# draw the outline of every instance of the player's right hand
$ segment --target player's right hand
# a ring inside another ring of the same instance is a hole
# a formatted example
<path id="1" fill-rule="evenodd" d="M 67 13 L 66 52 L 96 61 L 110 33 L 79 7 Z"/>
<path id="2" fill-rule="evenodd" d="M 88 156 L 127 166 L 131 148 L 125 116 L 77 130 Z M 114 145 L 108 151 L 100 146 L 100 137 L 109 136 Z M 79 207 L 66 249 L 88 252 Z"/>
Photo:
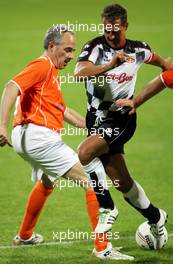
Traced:
<path id="1" fill-rule="evenodd" d="M 116 67 L 122 63 L 124 62 L 128 62 L 130 63 L 134 62 L 134 58 L 133 58 L 126 53 L 124 52 L 118 52 L 114 54 L 111 61 L 110 62 L 110 67 L 112 68 Z"/>
<path id="2" fill-rule="evenodd" d="M 127 99 L 119 99 L 115 101 L 114 102 L 117 107 L 129 107 L 132 109 L 129 111 L 129 115 L 134 114 L 136 111 L 135 105 L 133 100 Z"/>
<path id="3" fill-rule="evenodd" d="M 8 139 L 8 135 L 7 131 L 4 127 L 0 127 L 0 147 L 2 147 L 6 145 L 9 145 L 11 148 L 12 146 Z"/>

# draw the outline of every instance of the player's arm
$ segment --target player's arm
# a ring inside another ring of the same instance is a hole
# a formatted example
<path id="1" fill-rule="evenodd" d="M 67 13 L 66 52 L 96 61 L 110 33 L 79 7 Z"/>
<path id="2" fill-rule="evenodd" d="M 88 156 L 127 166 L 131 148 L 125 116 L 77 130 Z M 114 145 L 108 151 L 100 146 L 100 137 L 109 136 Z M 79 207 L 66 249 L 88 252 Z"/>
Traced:
<path id="1" fill-rule="evenodd" d="M 80 115 L 79 113 L 74 110 L 70 108 L 67 108 L 64 114 L 64 121 L 70 124 L 75 127 L 82 128 L 86 128 L 85 118 Z"/>
<path id="2" fill-rule="evenodd" d="M 133 100 L 123 99 L 122 99 L 115 101 L 115 104 L 119 107 L 130 107 L 131 109 L 132 110 L 128 113 L 130 114 L 134 113 L 137 107 L 138 107 L 144 103 L 146 101 L 167 87 L 171 89 L 173 89 L 173 69 L 169 69 L 169 70 L 163 72 L 158 76 L 147 84 L 145 85 L 143 89 L 138 96 L 136 96 Z"/>
<path id="3" fill-rule="evenodd" d="M 75 69 L 74 74 L 77 80 L 79 80 L 80 77 L 85 77 L 96 76 L 104 73 L 107 71 L 112 69 L 116 67 L 121 63 L 128 60 L 130 57 L 129 55 L 123 52 L 119 52 L 119 53 L 114 54 L 111 61 L 107 63 L 100 65 L 96 65 L 92 62 L 88 60 L 89 61 L 79 61 L 76 65 Z"/>
<path id="4" fill-rule="evenodd" d="M 136 96 L 133 100 L 135 108 L 139 107 L 141 105 L 152 97 L 154 96 L 166 88 L 165 84 L 162 81 L 160 77 L 161 76 L 158 76 L 147 84 L 146 84 L 138 96 Z"/>
<path id="5" fill-rule="evenodd" d="M 1 100 L 0 111 L 0 146 L 2 147 L 7 144 L 11 146 L 10 142 L 9 144 L 8 133 L 8 128 L 10 117 L 11 112 L 14 105 L 16 101 L 19 91 L 17 85 L 12 82 L 8 82 L 4 89 Z"/>
<path id="6" fill-rule="evenodd" d="M 89 61 L 81 61 L 76 64 L 76 65 L 74 73 L 76 79 L 79 80 L 80 77 L 84 77 L 95 76 L 103 73 L 113 68 L 112 67 L 109 63 L 108 63 L 101 65 L 96 65 Z"/>
<path id="7" fill-rule="evenodd" d="M 171 58 L 169 57 L 165 59 L 164 59 L 160 56 L 158 54 L 154 53 L 152 60 L 150 63 L 151 64 L 159 67 L 162 68 L 163 71 L 167 70 L 171 68 L 173 68 L 173 63 Z"/>
<path id="8" fill-rule="evenodd" d="M 116 101 L 115 102 L 116 106 L 119 107 L 130 107 L 131 109 L 129 113 L 129 114 L 133 114 L 136 110 L 137 106 L 138 107 L 155 95 L 160 92 L 167 87 L 165 85 L 163 82 L 160 77 L 161 76 L 158 76 L 147 84 L 146 84 L 140 93 L 135 98 L 131 100 L 127 99 L 120 99 Z"/>

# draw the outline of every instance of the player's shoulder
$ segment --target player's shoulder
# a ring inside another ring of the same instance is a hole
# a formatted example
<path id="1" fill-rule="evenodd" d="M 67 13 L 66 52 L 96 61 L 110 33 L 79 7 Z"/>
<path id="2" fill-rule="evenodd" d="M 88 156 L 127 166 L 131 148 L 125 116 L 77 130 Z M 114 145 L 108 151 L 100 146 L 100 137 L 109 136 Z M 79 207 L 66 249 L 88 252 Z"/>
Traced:
<path id="1" fill-rule="evenodd" d="M 84 44 L 83 49 L 91 48 L 95 48 L 94 47 L 103 43 L 103 36 L 100 36 L 95 38 L 91 40 L 90 40 Z"/>
<path id="2" fill-rule="evenodd" d="M 148 43 L 144 41 L 137 40 L 133 40 L 127 39 L 126 42 L 126 47 L 133 49 L 137 48 L 141 49 L 139 48 L 143 49 L 147 49 L 151 50 L 151 49 Z"/>
<path id="3" fill-rule="evenodd" d="M 41 68 L 49 69 L 53 64 L 48 56 L 41 56 L 37 58 L 29 63 L 27 66 L 33 66 Z"/>

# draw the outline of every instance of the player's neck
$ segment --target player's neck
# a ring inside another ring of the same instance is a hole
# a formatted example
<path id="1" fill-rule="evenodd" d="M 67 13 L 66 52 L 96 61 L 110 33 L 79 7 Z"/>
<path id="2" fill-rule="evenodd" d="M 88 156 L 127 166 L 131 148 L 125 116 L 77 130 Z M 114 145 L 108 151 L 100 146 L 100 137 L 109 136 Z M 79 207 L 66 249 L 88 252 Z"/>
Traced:
<path id="1" fill-rule="evenodd" d="M 115 49 L 122 49 L 126 44 L 126 39 L 124 38 L 119 41 L 119 43 L 115 44 L 117 43 L 112 43 L 106 40 L 106 39 L 105 37 L 105 41 L 107 44 L 108 45 L 112 48 Z"/>
<path id="2" fill-rule="evenodd" d="M 119 42 L 116 46 L 115 44 L 115 49 L 120 49 L 124 47 L 126 43 L 126 39 L 120 40 L 120 44 Z"/>
<path id="3" fill-rule="evenodd" d="M 45 50 L 43 54 L 43 56 L 47 57 L 51 63 L 55 66 L 53 59 L 50 55 L 48 51 Z"/>

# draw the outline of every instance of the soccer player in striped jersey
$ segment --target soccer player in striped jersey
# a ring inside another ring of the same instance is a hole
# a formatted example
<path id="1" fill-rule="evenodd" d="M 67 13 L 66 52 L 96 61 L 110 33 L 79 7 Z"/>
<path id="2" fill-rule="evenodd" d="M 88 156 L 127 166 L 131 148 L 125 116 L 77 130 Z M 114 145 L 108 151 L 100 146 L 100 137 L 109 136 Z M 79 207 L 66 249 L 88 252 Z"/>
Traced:
<path id="1" fill-rule="evenodd" d="M 104 8 L 102 16 L 104 27 L 104 35 L 93 39 L 87 42 L 84 46 L 78 60 L 75 70 L 75 75 L 78 80 L 85 79 L 85 85 L 88 101 L 88 105 L 86 119 L 86 123 L 88 130 L 88 137 L 80 144 L 78 152 L 80 160 L 86 172 L 90 178 L 102 182 L 104 191 L 100 194 L 96 185 L 95 189 L 98 199 L 101 203 L 103 193 L 107 197 L 106 174 L 116 183 L 116 188 L 121 191 L 126 201 L 145 217 L 147 218 L 157 239 L 157 248 L 160 248 L 161 241 L 165 238 L 159 234 L 166 221 L 167 215 L 165 211 L 154 206 L 150 201 L 140 184 L 132 178 L 127 168 L 124 157 L 124 144 L 130 140 L 134 133 L 136 128 L 136 112 L 129 117 L 128 108 L 117 107 L 114 101 L 125 98 L 131 99 L 134 94 L 137 75 L 138 70 L 143 63 L 157 66 L 166 71 L 170 66 L 170 61 L 165 60 L 153 51 L 146 42 L 127 39 L 126 34 L 128 26 L 127 15 L 127 10 L 123 7 L 117 4 L 113 4 Z M 108 208 L 114 209 L 112 204 L 108 202 Z M 101 255 L 100 252 L 95 251 L 96 256 Z"/>

